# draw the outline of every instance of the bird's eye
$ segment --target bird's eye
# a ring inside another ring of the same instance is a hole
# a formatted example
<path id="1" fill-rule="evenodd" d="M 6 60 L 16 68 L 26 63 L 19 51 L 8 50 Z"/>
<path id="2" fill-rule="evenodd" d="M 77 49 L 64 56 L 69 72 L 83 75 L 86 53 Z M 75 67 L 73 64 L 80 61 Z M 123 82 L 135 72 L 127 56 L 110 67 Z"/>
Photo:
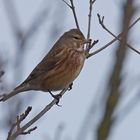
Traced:
<path id="1" fill-rule="evenodd" d="M 72 37 L 77 40 L 80 38 L 76 36 Z"/>

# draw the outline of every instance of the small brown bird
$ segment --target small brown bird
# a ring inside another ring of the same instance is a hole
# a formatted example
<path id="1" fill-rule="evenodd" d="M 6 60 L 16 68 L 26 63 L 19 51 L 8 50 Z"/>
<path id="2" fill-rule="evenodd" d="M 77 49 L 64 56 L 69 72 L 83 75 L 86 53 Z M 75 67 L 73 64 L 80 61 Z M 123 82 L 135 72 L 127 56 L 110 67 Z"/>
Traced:
<path id="1" fill-rule="evenodd" d="M 61 90 L 69 86 L 75 79 L 79 74 L 83 66 L 86 57 L 85 55 L 84 44 L 89 43 L 90 39 L 86 40 L 82 32 L 78 29 L 72 29 L 69 31 L 64 33 L 60 38 L 54 45 L 52 48 L 49 52 L 43 59 L 34 69 L 23 83 L 22 83 L 11 92 L 8 94 L 3 94 L 1 97 L 0 101 L 5 101 L 15 95 L 21 92 L 32 90 L 38 90 L 48 92 Z"/>

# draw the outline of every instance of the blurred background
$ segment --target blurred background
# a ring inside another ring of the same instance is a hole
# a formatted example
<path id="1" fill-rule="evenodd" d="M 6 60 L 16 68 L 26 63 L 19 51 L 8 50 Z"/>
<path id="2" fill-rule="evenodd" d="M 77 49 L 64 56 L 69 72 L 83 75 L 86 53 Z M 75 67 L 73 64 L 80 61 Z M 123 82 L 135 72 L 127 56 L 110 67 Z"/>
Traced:
<path id="1" fill-rule="evenodd" d="M 23 81 L 48 52 L 55 42 L 64 32 L 76 27 L 71 9 L 61 0 L 13 0 L 0 0 L 0 77 L 0 94 L 11 90 Z M 106 88 L 113 66 L 115 59 L 115 53 L 118 46 L 118 40 L 114 44 L 87 60 L 82 71 L 79 76 L 74 82 L 72 90 L 67 92 L 60 101 L 61 107 L 55 106 L 38 121 L 33 126 L 37 125 L 38 129 L 34 131 L 29 135 L 21 136 L 17 139 L 31 140 L 29 139 L 40 140 L 92 140 L 96 138 L 98 127 L 103 115 L 107 89 Z M 125 60 L 124 67 L 121 74 L 123 81 L 120 87 L 121 91 L 121 98 L 113 115 L 117 118 L 108 139 L 110 140 L 139 139 L 140 137 L 139 129 L 140 107 L 139 103 L 140 95 L 140 89 L 139 85 L 140 81 L 140 70 L 139 63 L 140 55 L 129 49 Z M 16 118 L 16 116 L 25 111 L 25 110 L 29 105 L 33 107 L 33 109 L 24 123 L 29 120 L 48 104 L 52 99 L 49 94 L 35 91 L 31 91 L 26 94 L 20 94 L 4 103 L 0 103 L 0 140 L 5 140 L 11 124 Z M 93 6 L 91 29 L 91 38 L 95 40 L 99 39 L 99 43 L 91 50 L 94 51 L 108 43 L 113 37 L 103 30 L 98 21 L 97 12 L 106 17 L 104 23 L 111 31 L 117 35 L 121 32 L 122 26 L 123 6 L 126 0 L 107 0 L 109 1 L 96 0 Z M 89 0 L 74 0 L 74 2 L 78 19 L 82 32 L 87 36 L 87 29 L 89 6 Z M 138 22 L 130 31 L 128 43 L 138 50 L 140 42 L 139 35 L 140 23 Z M 132 21 L 136 20 L 140 15 L 140 0 L 135 0 L 134 6 L 137 9 L 132 19 Z"/>

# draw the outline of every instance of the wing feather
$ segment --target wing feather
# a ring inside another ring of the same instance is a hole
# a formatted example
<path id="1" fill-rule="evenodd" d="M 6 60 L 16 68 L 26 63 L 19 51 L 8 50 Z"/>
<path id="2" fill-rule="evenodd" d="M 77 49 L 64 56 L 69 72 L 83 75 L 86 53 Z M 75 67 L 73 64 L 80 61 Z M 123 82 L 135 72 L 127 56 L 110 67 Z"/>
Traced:
<path id="1" fill-rule="evenodd" d="M 43 74 L 45 73 L 47 76 L 47 73 L 56 67 L 57 65 L 58 64 L 65 59 L 66 59 L 66 57 L 65 52 L 64 54 L 65 48 L 63 47 L 55 47 L 50 50 L 50 51 L 43 59 L 34 69 L 27 78 L 24 82 L 24 83 L 30 81 L 39 77 Z"/>

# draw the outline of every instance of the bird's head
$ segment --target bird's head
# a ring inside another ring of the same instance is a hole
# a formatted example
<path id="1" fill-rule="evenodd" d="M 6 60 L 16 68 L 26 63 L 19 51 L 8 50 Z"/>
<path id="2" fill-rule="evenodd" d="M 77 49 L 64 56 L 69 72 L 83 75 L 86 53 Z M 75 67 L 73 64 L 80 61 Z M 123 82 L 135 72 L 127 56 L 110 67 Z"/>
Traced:
<path id="1" fill-rule="evenodd" d="M 69 30 L 69 31 L 64 33 L 63 37 L 69 42 L 69 46 L 75 48 L 83 48 L 84 44 L 88 43 L 92 40 L 88 39 L 85 39 L 85 38 L 82 32 L 78 29 L 73 29 Z"/>

